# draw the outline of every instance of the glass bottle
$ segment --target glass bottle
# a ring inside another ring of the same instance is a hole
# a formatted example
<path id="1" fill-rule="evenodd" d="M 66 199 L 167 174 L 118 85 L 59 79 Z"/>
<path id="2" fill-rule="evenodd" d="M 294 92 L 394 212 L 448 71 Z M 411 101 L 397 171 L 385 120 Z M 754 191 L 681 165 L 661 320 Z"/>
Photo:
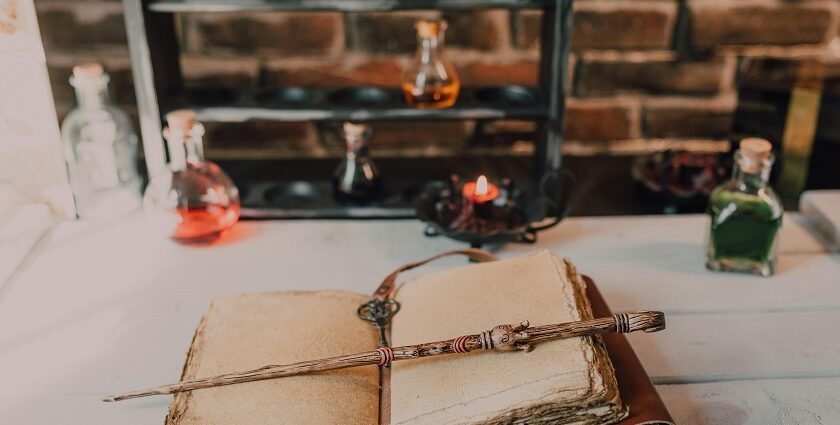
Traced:
<path id="1" fill-rule="evenodd" d="M 412 65 L 406 70 L 402 82 L 403 93 L 407 104 L 421 108 L 444 108 L 454 105 L 458 97 L 460 89 L 460 80 L 454 67 L 443 57 L 444 41 L 444 34 L 447 26 L 445 21 L 432 21 L 420 20 L 415 25 L 418 37 L 418 49 Z"/>
<path id="2" fill-rule="evenodd" d="M 348 123 L 343 123 L 342 134 L 346 143 L 346 154 L 335 171 L 333 181 L 335 198 L 340 202 L 346 204 L 364 205 L 373 202 L 381 196 L 381 179 L 378 171 L 369 154 L 368 142 L 371 136 L 371 131 L 369 125 Z"/>
<path id="3" fill-rule="evenodd" d="M 144 212 L 152 226 L 179 242 L 211 242 L 215 240 L 238 221 L 240 213 L 239 191 L 225 172 L 216 164 L 204 159 L 202 140 L 205 131 L 203 125 L 196 121 L 196 113 L 188 110 L 179 110 L 167 114 L 168 127 L 164 131 L 170 158 L 169 171 L 155 177 L 151 181 L 144 194 L 143 203 Z"/>
<path id="4" fill-rule="evenodd" d="M 771 143 L 763 139 L 749 138 L 741 141 L 740 148 L 735 154 L 735 162 L 732 179 L 717 187 L 710 195 L 708 211 L 711 220 L 708 244 L 707 268 L 714 270 L 743 272 L 769 276 L 774 273 L 776 258 L 776 249 L 782 220 L 783 206 L 778 196 L 768 184 L 769 173 L 774 160 Z"/>
<path id="5" fill-rule="evenodd" d="M 109 77 L 100 64 L 91 63 L 75 66 L 69 83 L 75 88 L 78 105 L 67 116 L 61 125 L 62 147 L 75 200 L 78 217 L 85 219 L 109 217 L 124 214 L 137 208 L 140 204 L 141 179 L 137 171 L 138 140 L 128 116 L 110 103 L 108 93 Z"/>

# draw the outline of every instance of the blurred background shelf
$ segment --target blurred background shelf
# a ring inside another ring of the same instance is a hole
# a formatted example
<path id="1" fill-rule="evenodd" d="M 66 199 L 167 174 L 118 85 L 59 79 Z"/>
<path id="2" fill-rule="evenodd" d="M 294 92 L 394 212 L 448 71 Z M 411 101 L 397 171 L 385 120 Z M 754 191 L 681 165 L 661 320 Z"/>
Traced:
<path id="1" fill-rule="evenodd" d="M 511 85 L 462 89 L 458 102 L 452 108 L 438 109 L 420 109 L 406 104 L 400 89 L 372 87 L 315 88 L 301 87 L 290 87 L 265 89 L 254 92 L 237 92 L 227 89 L 197 89 L 183 90 L 167 99 L 166 110 L 185 108 L 195 109 L 200 121 L 215 122 L 242 122 L 252 120 L 264 120 L 294 122 L 307 121 L 374 121 L 397 120 L 434 120 L 541 119 L 547 117 L 547 111 L 535 88 Z"/>

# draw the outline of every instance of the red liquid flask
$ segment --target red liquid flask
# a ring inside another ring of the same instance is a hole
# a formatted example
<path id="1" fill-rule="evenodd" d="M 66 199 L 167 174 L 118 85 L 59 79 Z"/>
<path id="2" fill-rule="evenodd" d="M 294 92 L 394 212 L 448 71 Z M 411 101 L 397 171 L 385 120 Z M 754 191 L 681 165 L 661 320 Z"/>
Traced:
<path id="1" fill-rule="evenodd" d="M 203 155 L 202 138 L 205 128 L 196 121 L 195 112 L 182 110 L 173 112 L 167 115 L 168 126 L 164 132 L 170 152 L 170 170 L 152 179 L 144 195 L 144 213 L 155 231 L 161 231 L 176 241 L 184 243 L 208 243 L 214 241 L 237 223 L 240 213 L 240 202 L 238 190 L 226 173 L 217 164 L 205 160 Z"/>

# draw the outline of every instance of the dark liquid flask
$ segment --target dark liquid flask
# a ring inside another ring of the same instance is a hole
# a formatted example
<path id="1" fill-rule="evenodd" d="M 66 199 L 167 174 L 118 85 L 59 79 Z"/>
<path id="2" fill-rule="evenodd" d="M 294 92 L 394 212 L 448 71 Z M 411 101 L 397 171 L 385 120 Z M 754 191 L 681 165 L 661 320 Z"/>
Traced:
<path id="1" fill-rule="evenodd" d="M 369 127 L 364 124 L 345 123 L 342 128 L 342 134 L 346 142 L 346 154 L 335 171 L 333 178 L 334 195 L 337 201 L 346 205 L 368 205 L 379 200 L 382 192 L 382 185 L 379 173 L 369 154 L 368 142 L 371 133 Z"/>

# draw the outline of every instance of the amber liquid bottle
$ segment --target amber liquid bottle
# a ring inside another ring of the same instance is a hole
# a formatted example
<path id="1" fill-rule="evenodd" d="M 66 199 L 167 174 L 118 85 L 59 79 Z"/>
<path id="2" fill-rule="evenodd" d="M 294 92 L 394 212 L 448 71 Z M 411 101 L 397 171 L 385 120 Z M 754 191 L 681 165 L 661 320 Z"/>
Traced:
<path id="1" fill-rule="evenodd" d="M 444 37 L 446 26 L 446 21 L 429 21 L 421 20 L 416 23 L 418 38 L 418 50 L 413 62 L 404 75 L 402 85 L 405 100 L 408 105 L 424 108 L 445 108 L 454 105 L 457 100 L 460 90 L 460 81 L 454 67 L 446 61 L 443 55 Z"/>
<path id="2" fill-rule="evenodd" d="M 202 140 L 204 129 L 201 123 L 196 122 L 195 112 L 182 110 L 172 112 L 167 115 L 168 126 L 164 132 L 170 155 L 170 170 L 153 178 L 149 184 L 144 195 L 143 205 L 144 213 L 152 226 L 178 242 L 187 243 L 203 243 L 212 242 L 237 223 L 240 215 L 240 202 L 238 189 L 223 170 L 217 164 L 204 160 Z"/>

